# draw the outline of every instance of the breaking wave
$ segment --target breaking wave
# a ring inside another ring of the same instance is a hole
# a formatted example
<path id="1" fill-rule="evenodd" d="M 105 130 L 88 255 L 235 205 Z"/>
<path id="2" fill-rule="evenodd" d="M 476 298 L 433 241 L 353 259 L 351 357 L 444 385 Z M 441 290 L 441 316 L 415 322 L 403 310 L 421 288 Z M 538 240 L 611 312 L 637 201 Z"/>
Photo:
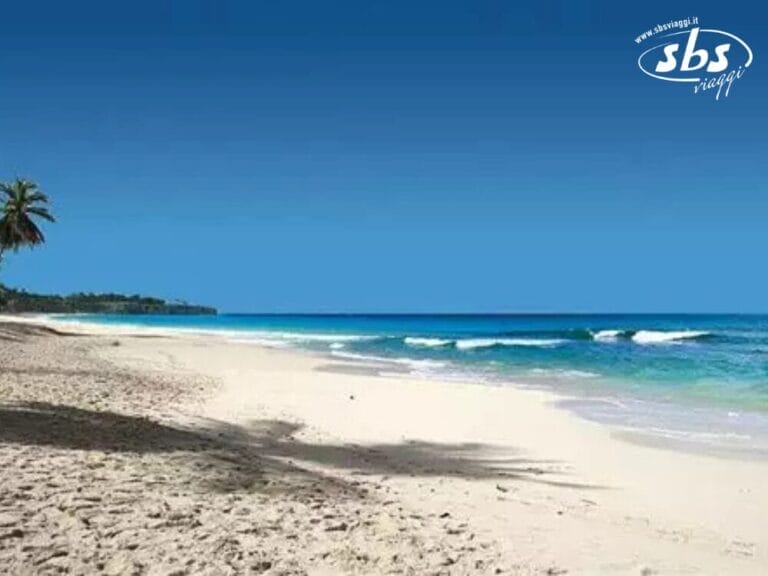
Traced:
<path id="1" fill-rule="evenodd" d="M 420 347 L 439 347 L 446 346 L 453 343 L 455 341 L 449 339 L 418 337 L 406 337 L 404 341 L 406 345 Z"/>
<path id="2" fill-rule="evenodd" d="M 607 343 L 622 341 L 633 342 L 639 344 L 654 344 L 673 343 L 685 340 L 696 340 L 712 336 L 711 332 L 703 331 L 684 330 L 674 331 L 638 330 L 605 329 L 592 332 L 586 331 L 568 331 L 560 333 L 555 332 L 536 337 L 512 337 L 512 334 L 499 337 L 490 336 L 486 337 L 448 338 L 413 336 L 408 336 L 403 339 L 404 344 L 412 347 L 435 348 L 451 347 L 462 350 L 498 347 L 534 347 L 549 348 L 573 342 L 588 341 Z"/>
<path id="3" fill-rule="evenodd" d="M 677 342 L 682 340 L 699 339 L 712 335 L 706 331 L 670 331 L 666 332 L 662 331 L 641 330 L 636 332 L 632 336 L 632 340 L 637 343 L 642 344 L 653 344 Z"/>
<path id="4" fill-rule="evenodd" d="M 619 330 L 602 330 L 593 334 L 592 337 L 595 341 L 612 341 L 617 340 L 623 336 L 627 334 L 627 332 Z"/>
<path id="5" fill-rule="evenodd" d="M 565 340 L 559 339 L 540 339 L 518 338 L 469 338 L 455 341 L 456 348 L 462 350 L 500 346 L 514 346 L 537 347 L 551 347 L 559 345 L 565 342 Z"/>
<path id="6" fill-rule="evenodd" d="M 685 330 L 673 331 L 643 330 L 613 330 L 601 330 L 593 333 L 593 340 L 600 342 L 611 342 L 621 340 L 629 340 L 639 344 L 655 344 L 672 343 L 687 340 L 694 340 L 706 338 L 712 336 L 712 332 L 704 331 Z"/>

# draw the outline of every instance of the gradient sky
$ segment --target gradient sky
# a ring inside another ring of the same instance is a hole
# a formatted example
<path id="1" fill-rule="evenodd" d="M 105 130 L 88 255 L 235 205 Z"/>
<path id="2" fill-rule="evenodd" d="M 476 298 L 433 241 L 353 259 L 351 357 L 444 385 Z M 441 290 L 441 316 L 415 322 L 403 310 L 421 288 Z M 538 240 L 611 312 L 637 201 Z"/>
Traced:
<path id="1" fill-rule="evenodd" d="M 0 47 L 0 179 L 31 176 L 51 195 L 60 223 L 47 229 L 49 245 L 10 257 L 0 276 L 8 284 L 42 292 L 111 291 L 135 292 L 213 304 L 226 311 L 405 311 L 768 311 L 768 84 L 761 59 L 768 54 L 768 9 L 755 2 L 697 2 L 326 1 L 185 1 L 3 2 Z M 645 76 L 638 70 L 636 36 L 657 23 L 695 15 L 702 25 L 735 33 L 750 43 L 756 61 L 725 100 Z"/>

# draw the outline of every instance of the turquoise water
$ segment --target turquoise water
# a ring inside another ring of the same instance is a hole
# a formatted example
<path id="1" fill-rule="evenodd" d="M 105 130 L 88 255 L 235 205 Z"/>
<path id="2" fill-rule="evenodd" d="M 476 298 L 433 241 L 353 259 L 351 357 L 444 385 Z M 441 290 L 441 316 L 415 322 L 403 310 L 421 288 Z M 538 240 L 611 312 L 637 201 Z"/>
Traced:
<path id="1" fill-rule="evenodd" d="M 551 388 L 568 398 L 566 405 L 585 417 L 686 442 L 699 441 L 731 447 L 768 450 L 768 316 L 743 315 L 226 315 L 211 317 L 169 316 L 76 316 L 78 320 L 209 331 L 216 331 L 229 338 L 268 346 L 301 348 L 328 356 L 329 361 L 361 363 L 383 372 L 411 373 L 417 376 L 476 381 L 491 385 L 518 385 Z"/>

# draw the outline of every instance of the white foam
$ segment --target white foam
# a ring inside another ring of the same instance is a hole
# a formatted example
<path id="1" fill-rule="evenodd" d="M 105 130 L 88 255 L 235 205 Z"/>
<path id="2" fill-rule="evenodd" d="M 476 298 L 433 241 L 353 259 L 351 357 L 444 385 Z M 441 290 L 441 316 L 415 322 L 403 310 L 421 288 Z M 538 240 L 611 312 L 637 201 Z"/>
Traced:
<path id="1" fill-rule="evenodd" d="M 232 337 L 227 339 L 228 342 L 236 343 L 249 344 L 272 348 L 285 348 L 290 347 L 290 343 L 278 340 L 255 337 Z"/>
<path id="2" fill-rule="evenodd" d="M 381 362 L 383 359 L 379 357 L 375 356 L 361 354 L 349 352 L 341 352 L 335 349 L 331 354 L 332 356 L 344 359 L 361 361 L 370 362 Z"/>
<path id="3" fill-rule="evenodd" d="M 445 362 L 423 359 L 399 358 L 395 358 L 391 360 L 396 363 L 405 365 L 418 370 L 427 370 L 443 368 L 447 365 Z"/>
<path id="4" fill-rule="evenodd" d="M 405 344 L 412 346 L 421 347 L 438 347 L 445 346 L 452 343 L 454 341 L 449 339 L 432 338 L 414 337 L 406 337 L 404 340 Z"/>
<path id="5" fill-rule="evenodd" d="M 497 346 L 513 346 L 536 347 L 551 347 L 556 346 L 564 342 L 564 340 L 558 339 L 539 339 L 507 338 L 496 339 L 486 338 L 474 338 L 472 339 L 464 339 L 456 341 L 456 348 L 464 350 L 468 349 L 483 348 Z"/>
<path id="6" fill-rule="evenodd" d="M 118 335 L 138 332 L 149 335 L 166 336 L 183 335 L 220 337 L 230 341 L 272 347 L 287 347 L 304 343 L 320 342 L 337 343 L 372 340 L 380 339 L 380 336 L 363 334 L 293 332 L 289 331 L 242 329 L 205 328 L 190 326 L 157 326 L 127 322 L 111 323 L 99 322 L 90 315 L 85 314 L 80 318 L 72 318 L 67 315 L 41 315 L 37 318 L 29 317 L 31 322 L 43 320 L 79 332 L 86 331 Z"/>
<path id="7" fill-rule="evenodd" d="M 331 355 L 339 358 L 377 364 L 391 364 L 404 365 L 416 369 L 436 369 L 445 367 L 446 363 L 438 361 L 424 359 L 424 360 L 402 357 L 398 357 L 394 358 L 346 352 L 332 351 Z"/>
<path id="8" fill-rule="evenodd" d="M 613 341 L 618 339 L 624 332 L 620 330 L 602 330 L 593 334 L 593 339 L 597 341 Z"/>
<path id="9" fill-rule="evenodd" d="M 328 343 L 331 349 L 343 348 L 345 343 L 359 341 L 376 339 L 376 336 L 353 334 L 312 333 L 271 331 L 267 330 L 239 330 L 237 331 L 211 331 L 214 333 L 228 336 L 242 342 L 248 342 L 273 347 L 281 347 L 298 346 L 309 343 Z"/>
<path id="10" fill-rule="evenodd" d="M 641 330 L 632 335 L 632 340 L 637 343 L 644 344 L 650 344 L 673 343 L 677 341 L 705 336 L 710 332 L 702 331 L 671 331 L 667 332 L 646 330 Z"/>
<path id="11" fill-rule="evenodd" d="M 261 336 L 293 341 L 314 342 L 346 342 L 370 340 L 378 338 L 378 336 L 355 334 L 312 333 L 296 332 L 262 331 L 257 333 Z"/>
<path id="12" fill-rule="evenodd" d="M 584 379 L 591 378 L 596 378 L 600 376 L 600 374 L 593 372 L 583 370 L 571 369 L 563 369 L 555 368 L 551 369 L 539 368 L 530 369 L 530 373 L 539 376 L 574 378 Z"/>

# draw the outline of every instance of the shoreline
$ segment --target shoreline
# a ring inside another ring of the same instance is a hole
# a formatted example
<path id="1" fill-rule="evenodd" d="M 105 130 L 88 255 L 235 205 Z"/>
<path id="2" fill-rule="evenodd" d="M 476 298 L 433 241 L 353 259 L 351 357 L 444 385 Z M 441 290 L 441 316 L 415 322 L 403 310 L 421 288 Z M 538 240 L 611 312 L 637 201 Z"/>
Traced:
<path id="1" fill-rule="evenodd" d="M 699 542 L 702 546 L 728 550 L 732 542 L 715 544 L 709 532 L 726 519 L 738 542 L 759 542 L 767 525 L 758 511 L 768 504 L 768 492 L 762 487 L 768 462 L 732 461 L 635 445 L 615 437 L 607 427 L 583 420 L 552 404 L 558 398 L 549 392 L 411 378 L 406 375 L 381 376 L 329 373 L 319 369 L 328 361 L 287 350 L 264 350 L 249 344 L 200 342 L 189 341 L 164 351 L 187 368 L 220 378 L 224 386 L 217 402 L 209 408 L 211 415 L 245 424 L 257 414 L 262 420 L 287 419 L 305 426 L 294 438 L 322 443 L 372 445 L 386 453 L 394 447 L 413 443 L 439 447 L 440 455 L 472 446 L 458 461 L 485 462 L 472 470 L 473 479 L 451 477 L 434 480 L 402 478 L 398 483 L 408 505 L 439 513 L 422 499 L 440 490 L 451 495 L 447 500 L 467 518 L 478 515 L 489 525 L 494 540 L 501 541 L 511 528 L 509 518 L 518 518 L 526 507 L 536 510 L 529 522 L 538 529 L 554 565 L 581 566 L 587 573 L 604 571 L 605 566 L 596 563 L 591 551 L 585 559 L 582 537 L 576 537 L 578 551 L 564 556 L 555 552 L 563 537 L 562 518 L 567 513 L 575 524 L 563 530 L 571 538 L 583 531 L 600 534 L 613 547 L 634 549 L 653 531 L 645 553 L 652 558 L 663 547 L 657 535 L 673 533 L 680 539 Z M 505 472 L 494 468 L 496 461 L 513 461 L 513 485 L 508 487 Z M 417 452 L 400 465 L 406 468 L 434 455 Z M 632 535 L 625 539 L 603 524 L 615 523 Z M 510 513 L 491 521 L 506 504 Z M 268 379 L 255 390 L 250 386 L 264 377 Z M 662 573 L 679 569 L 668 563 Z M 514 547 L 520 547 L 520 534 L 513 538 Z M 452 458 L 439 468 L 457 465 Z M 719 561 L 711 556 L 706 565 L 714 565 Z"/>
<path id="2" fill-rule="evenodd" d="M 185 412 L 191 419 L 215 424 L 220 432 L 271 461 L 301 474 L 365 488 L 370 495 L 387 494 L 362 509 L 372 523 L 367 538 L 378 539 L 363 553 L 381 559 L 408 538 L 380 539 L 395 524 L 397 534 L 416 532 L 426 541 L 421 552 L 438 573 L 483 573 L 492 566 L 520 573 L 619 574 L 714 573 L 759 574 L 768 561 L 768 522 L 761 512 L 768 508 L 768 462 L 726 459 L 639 445 L 616 437 L 605 425 L 586 421 L 553 404 L 554 395 L 542 391 L 418 379 L 405 375 L 374 376 L 359 372 L 344 373 L 328 370 L 328 360 L 291 350 L 277 350 L 212 338 L 171 336 L 148 338 L 100 328 L 81 340 L 92 344 L 92 354 L 122 374 L 156 373 L 167 379 L 189 378 L 210 383 L 204 399 L 185 407 L 173 400 L 159 413 Z M 329 573 L 386 573 L 394 564 L 356 564 L 345 555 L 344 564 L 335 563 Z M 274 541 L 285 556 L 302 556 L 296 549 L 286 550 L 285 533 Z M 404 553 L 418 574 L 425 566 L 413 550 Z M 335 554 L 341 545 L 322 531 L 320 541 Z M 380 519 L 375 511 L 393 506 L 403 511 Z M 344 516 L 347 505 L 330 498 L 339 516 Z M 64 348 L 81 339 L 50 338 Z M 259 505 L 286 506 L 284 499 Z M 469 569 L 479 559 L 483 569 Z"/>
<path id="3" fill-rule="evenodd" d="M 686 404 L 683 400 L 656 399 L 651 395 L 638 396 L 626 390 L 616 390 L 604 383 L 592 391 L 569 392 L 563 383 L 553 384 L 560 376 L 553 375 L 526 380 L 521 380 L 511 375 L 492 381 L 464 372 L 423 371 L 415 367 L 431 364 L 431 360 L 380 357 L 346 352 L 342 349 L 318 350 L 269 339 L 270 331 L 232 330 L 185 327 L 160 327 L 129 323 L 104 323 L 65 319 L 49 314 L 29 314 L 22 317 L 22 321 L 43 324 L 89 334 L 120 335 L 132 335 L 141 334 L 147 337 L 188 338 L 211 338 L 221 342 L 247 345 L 269 350 L 284 350 L 300 355 L 325 361 L 340 373 L 356 373 L 384 377 L 393 375 L 416 379 L 488 387 L 509 387 L 521 390 L 534 390 L 547 394 L 547 402 L 582 420 L 608 429 L 616 438 L 639 445 L 697 455 L 710 456 L 732 460 L 768 460 L 768 429 L 747 429 L 747 433 L 759 433 L 750 446 L 726 441 L 730 436 L 738 438 L 740 434 L 712 433 L 708 430 L 653 428 L 651 424 L 619 425 L 616 419 L 588 410 L 589 403 L 609 403 L 613 400 L 648 403 L 655 409 L 671 409 L 680 412 L 688 410 L 699 412 L 698 419 L 710 418 L 724 414 L 733 415 L 736 408 L 705 403 Z M 768 413 L 758 410 L 739 408 L 745 414 L 763 418 L 768 426 Z M 0 321 L 14 319 L 12 315 L 0 315 Z M 729 428 L 741 422 L 734 420 L 727 423 Z"/>

